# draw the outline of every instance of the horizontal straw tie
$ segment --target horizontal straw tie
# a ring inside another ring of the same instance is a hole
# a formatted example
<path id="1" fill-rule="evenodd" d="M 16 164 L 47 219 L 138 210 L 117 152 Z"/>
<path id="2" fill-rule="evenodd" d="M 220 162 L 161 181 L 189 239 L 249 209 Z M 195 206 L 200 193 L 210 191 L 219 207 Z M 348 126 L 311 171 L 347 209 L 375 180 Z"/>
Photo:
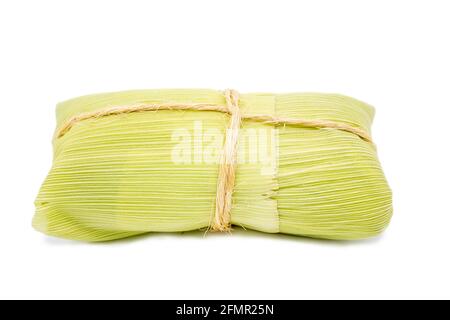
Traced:
<path id="1" fill-rule="evenodd" d="M 182 110 L 205 111 L 211 111 L 232 114 L 228 106 L 224 106 L 215 104 L 199 103 L 166 103 L 162 104 L 138 104 L 110 107 L 97 111 L 82 113 L 72 117 L 65 121 L 57 131 L 56 137 L 60 138 L 66 134 L 75 124 L 81 121 L 113 115 L 148 111 L 169 110 Z M 279 125 L 287 125 L 314 128 L 331 128 L 352 133 L 358 136 L 362 139 L 368 142 L 373 143 L 369 134 L 365 131 L 354 126 L 343 123 L 332 121 L 318 119 L 286 118 L 264 114 L 256 115 L 247 115 L 243 114 L 240 119 L 270 124 Z M 233 92 L 238 93 L 233 90 L 228 90 Z"/>

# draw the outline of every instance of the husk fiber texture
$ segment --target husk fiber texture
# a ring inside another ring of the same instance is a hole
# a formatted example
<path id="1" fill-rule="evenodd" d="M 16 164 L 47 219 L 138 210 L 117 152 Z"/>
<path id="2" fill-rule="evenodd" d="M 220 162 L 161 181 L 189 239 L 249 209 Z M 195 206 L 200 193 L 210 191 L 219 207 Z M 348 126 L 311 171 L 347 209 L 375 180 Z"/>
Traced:
<path id="1" fill-rule="evenodd" d="M 53 165 L 36 199 L 36 213 L 32 224 L 37 230 L 53 236 L 86 241 L 106 241 L 151 232 L 177 232 L 209 228 L 215 205 L 218 165 L 214 159 L 219 158 L 221 140 L 214 139 L 214 132 L 225 136 L 230 117 L 227 113 L 190 110 L 158 110 L 114 115 L 79 121 L 62 136 L 55 135 Z M 391 192 L 384 176 L 373 144 L 350 132 L 329 128 L 312 128 L 248 121 L 244 119 L 241 125 L 235 187 L 232 196 L 231 221 L 233 225 L 269 233 L 282 233 L 329 239 L 359 239 L 375 236 L 387 227 L 392 213 Z M 292 94 L 240 94 L 239 106 L 244 116 L 265 114 L 283 117 L 330 121 L 353 126 L 369 134 L 374 112 L 372 107 L 358 100 L 337 94 L 296 93 Z M 223 92 L 211 90 L 137 90 L 79 97 L 59 104 L 57 108 L 57 132 L 70 117 L 110 107 L 137 104 L 198 103 L 225 105 Z M 174 155 L 182 155 L 174 161 Z"/>

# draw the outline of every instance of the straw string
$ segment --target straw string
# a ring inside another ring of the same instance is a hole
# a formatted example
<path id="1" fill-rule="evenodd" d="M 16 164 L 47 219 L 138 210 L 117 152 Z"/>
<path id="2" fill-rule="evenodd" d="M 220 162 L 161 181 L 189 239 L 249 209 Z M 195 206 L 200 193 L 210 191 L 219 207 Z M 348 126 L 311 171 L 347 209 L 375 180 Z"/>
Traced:
<path id="1" fill-rule="evenodd" d="M 226 132 L 224 146 L 221 158 L 218 176 L 216 199 L 216 207 L 214 217 L 209 229 L 213 231 L 221 231 L 219 232 L 229 231 L 231 227 L 231 218 L 232 196 L 235 182 L 237 151 L 240 125 L 242 116 L 238 104 L 239 96 L 236 90 L 227 89 L 224 93 L 228 110 L 231 115 L 230 125 Z"/>

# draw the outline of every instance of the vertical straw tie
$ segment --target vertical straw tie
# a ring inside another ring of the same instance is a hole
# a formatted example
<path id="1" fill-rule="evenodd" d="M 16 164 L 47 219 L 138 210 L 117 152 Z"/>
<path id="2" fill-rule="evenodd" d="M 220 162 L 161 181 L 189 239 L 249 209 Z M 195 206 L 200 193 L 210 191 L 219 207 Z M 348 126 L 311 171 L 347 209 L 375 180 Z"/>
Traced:
<path id="1" fill-rule="evenodd" d="M 231 219 L 232 197 L 235 181 L 236 174 L 237 156 L 239 133 L 242 117 L 238 104 L 239 96 L 238 91 L 227 89 L 224 93 L 228 110 L 231 116 L 229 127 L 226 131 L 223 151 L 220 158 L 217 184 L 216 205 L 214 216 L 210 225 L 209 229 L 213 231 L 218 231 L 222 232 L 231 230 Z"/>

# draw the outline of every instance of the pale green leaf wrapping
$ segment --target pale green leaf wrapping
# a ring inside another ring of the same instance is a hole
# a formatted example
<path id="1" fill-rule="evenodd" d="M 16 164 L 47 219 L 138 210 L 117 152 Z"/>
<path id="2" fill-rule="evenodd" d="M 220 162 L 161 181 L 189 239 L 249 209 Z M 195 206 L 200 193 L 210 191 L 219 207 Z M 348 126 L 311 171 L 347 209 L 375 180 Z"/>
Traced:
<path id="1" fill-rule="evenodd" d="M 214 213 L 218 164 L 201 161 L 184 164 L 174 163 L 171 157 L 174 149 L 173 132 L 182 128 L 192 133 L 200 120 L 203 132 L 217 129 L 224 134 L 230 116 L 221 112 L 160 110 L 109 116 L 77 122 L 62 138 L 54 137 L 54 158 L 53 165 L 36 199 L 36 213 L 32 224 L 36 229 L 52 236 L 88 241 L 105 241 L 150 232 L 177 232 L 207 228 Z M 277 161 L 273 171 L 265 170 L 264 164 L 247 162 L 238 163 L 236 183 L 233 195 L 232 223 L 250 229 L 273 233 L 277 232 L 312 237 L 332 239 L 359 239 L 377 235 L 386 227 L 392 214 L 391 193 L 379 163 L 374 145 L 349 132 L 333 129 L 320 129 L 278 125 Z M 364 103 L 342 95 L 309 93 L 288 94 L 242 94 L 238 103 L 244 115 L 267 114 L 283 117 L 329 120 L 348 124 L 362 129 L 369 133 L 374 111 L 372 107 Z M 57 108 L 57 127 L 72 116 L 109 107 L 138 103 L 208 103 L 225 105 L 222 92 L 210 90 L 138 90 L 80 97 L 59 104 Z M 247 129 L 270 131 L 275 126 L 244 120 L 241 133 Z M 248 156 L 251 146 L 243 133 L 237 153 Z"/>

